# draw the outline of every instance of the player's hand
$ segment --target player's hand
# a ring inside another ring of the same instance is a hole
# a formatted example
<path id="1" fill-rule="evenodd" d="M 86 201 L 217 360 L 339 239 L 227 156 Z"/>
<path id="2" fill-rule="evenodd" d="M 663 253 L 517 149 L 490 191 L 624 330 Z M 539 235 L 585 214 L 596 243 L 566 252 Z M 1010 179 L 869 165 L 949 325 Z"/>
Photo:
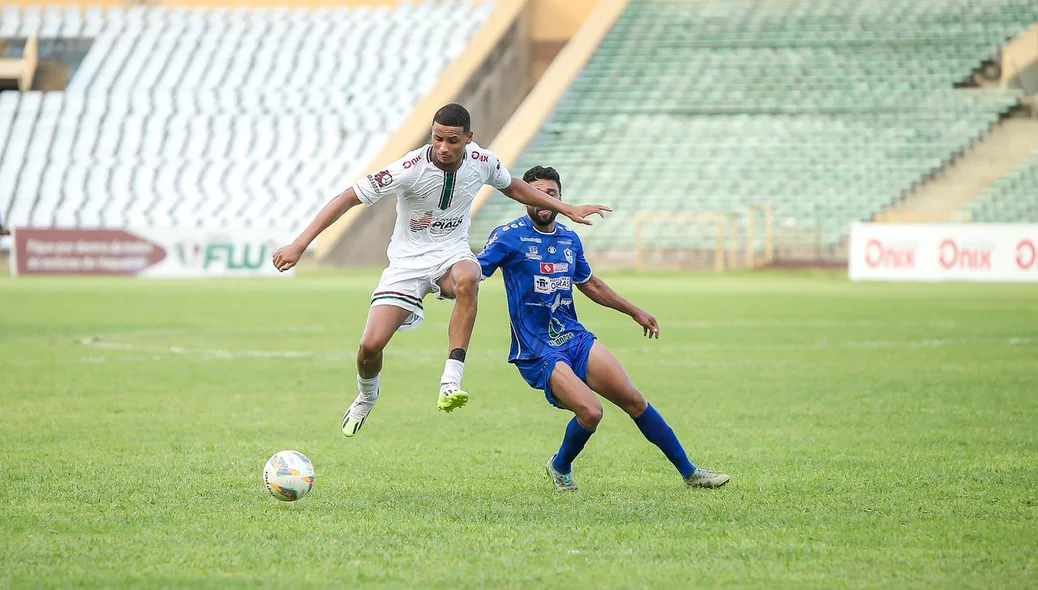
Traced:
<path id="1" fill-rule="evenodd" d="M 293 242 L 292 244 L 278 249 L 273 256 L 273 264 L 280 272 L 284 272 L 294 267 L 302 255 L 305 250 L 305 246 L 301 246 Z"/>
<path id="2" fill-rule="evenodd" d="M 604 212 L 611 212 L 612 208 L 602 205 L 580 205 L 570 208 L 568 212 L 562 214 L 577 223 L 587 225 L 594 225 L 591 221 L 586 218 L 592 215 L 597 214 L 604 218 Z"/>
<path id="3" fill-rule="evenodd" d="M 658 321 L 650 314 L 642 310 L 638 310 L 632 317 L 639 325 L 643 327 L 643 332 L 645 337 L 659 339 L 660 331 Z"/>

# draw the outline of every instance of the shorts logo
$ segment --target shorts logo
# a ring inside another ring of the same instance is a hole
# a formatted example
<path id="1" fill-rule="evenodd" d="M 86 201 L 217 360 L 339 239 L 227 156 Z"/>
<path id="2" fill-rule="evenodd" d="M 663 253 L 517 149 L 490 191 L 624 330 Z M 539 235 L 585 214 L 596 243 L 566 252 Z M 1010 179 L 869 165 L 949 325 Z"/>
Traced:
<path id="1" fill-rule="evenodd" d="M 540 267 L 542 274 L 549 274 L 566 273 L 569 269 L 569 264 L 565 263 L 541 263 Z"/>
<path id="2" fill-rule="evenodd" d="M 557 277 L 551 277 L 538 275 L 534 277 L 534 291 L 543 294 L 551 294 L 561 290 L 571 290 L 571 280 L 569 276 Z"/>

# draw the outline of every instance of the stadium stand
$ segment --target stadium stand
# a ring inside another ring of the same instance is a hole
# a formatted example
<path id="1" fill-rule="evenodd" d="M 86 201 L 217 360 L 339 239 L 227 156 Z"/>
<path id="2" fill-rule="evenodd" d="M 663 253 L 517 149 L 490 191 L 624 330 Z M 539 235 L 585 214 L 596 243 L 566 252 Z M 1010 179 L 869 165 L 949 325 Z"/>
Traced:
<path id="1" fill-rule="evenodd" d="M 581 233 L 589 250 L 631 251 L 635 238 L 631 215 L 641 212 L 730 212 L 761 203 L 772 204 L 776 225 L 802 228 L 829 249 L 844 240 L 851 220 L 867 220 L 967 150 L 1019 101 L 1021 92 L 955 89 L 1008 39 L 1038 20 L 1038 0 L 997 0 L 981 3 L 964 0 L 907 0 L 703 1 L 632 0 L 576 81 L 562 97 L 549 120 L 514 167 L 517 172 L 537 163 L 559 167 L 569 200 L 612 203 L 618 212 Z M 520 214 L 509 200 L 495 196 L 478 212 L 472 240 L 476 248 L 493 227 Z M 679 233 L 663 222 L 643 234 L 664 249 Z M 713 248 L 715 239 L 707 233 L 685 247 Z M 669 225 L 684 223 L 677 214 Z"/>
<path id="2" fill-rule="evenodd" d="M 37 35 L 44 40 L 92 40 L 88 50 L 76 61 L 66 92 L 0 92 L 0 208 L 13 226 L 106 227 L 141 224 L 158 227 L 301 227 L 335 193 L 358 174 L 455 57 L 493 9 L 493 4 L 462 1 L 404 4 L 396 8 L 299 9 L 67 8 L 5 8 L 0 19 L 0 37 L 16 38 Z M 434 28 L 435 22 L 457 23 L 447 44 Z"/>
<path id="3" fill-rule="evenodd" d="M 988 190 L 967 206 L 964 210 L 974 222 L 1025 222 L 1038 223 L 1038 152 L 1034 152 L 1017 168 L 1001 178 Z"/>

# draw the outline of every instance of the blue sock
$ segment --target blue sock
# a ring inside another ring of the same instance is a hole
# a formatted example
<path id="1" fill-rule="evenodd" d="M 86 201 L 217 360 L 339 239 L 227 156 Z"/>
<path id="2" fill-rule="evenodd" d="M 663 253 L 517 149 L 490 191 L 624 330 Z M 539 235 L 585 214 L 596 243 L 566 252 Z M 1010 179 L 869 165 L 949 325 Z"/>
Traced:
<path id="1" fill-rule="evenodd" d="M 684 449 L 678 440 L 674 432 L 661 415 L 649 404 L 644 413 L 633 420 L 647 440 L 659 447 L 681 474 L 683 478 L 689 477 L 697 468 L 690 462 Z"/>
<path id="2" fill-rule="evenodd" d="M 571 472 L 572 463 L 588 441 L 595 431 L 589 431 L 582 427 L 575 417 L 569 423 L 567 427 L 563 442 L 553 462 L 553 467 L 560 473 L 567 474 Z"/>

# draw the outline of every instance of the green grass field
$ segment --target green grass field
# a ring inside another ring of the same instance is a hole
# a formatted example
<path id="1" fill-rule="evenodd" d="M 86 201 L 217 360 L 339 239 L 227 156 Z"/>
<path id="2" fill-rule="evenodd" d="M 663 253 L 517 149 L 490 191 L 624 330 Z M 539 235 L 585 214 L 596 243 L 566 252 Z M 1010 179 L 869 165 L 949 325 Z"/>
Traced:
<path id="1" fill-rule="evenodd" d="M 575 467 L 579 494 L 553 494 L 542 468 L 559 443 L 569 414 L 550 408 L 507 362 L 507 314 L 499 278 L 486 283 L 465 381 L 474 401 L 450 416 L 435 412 L 437 383 L 445 354 L 449 304 L 429 300 L 426 326 L 397 338 L 388 349 L 382 398 L 359 437 L 347 440 L 338 432 L 342 412 L 355 395 L 353 356 L 377 274 L 365 273 L 270 281 L 186 282 L 0 279 L 0 490 L 4 496 L 1 586 L 162 586 L 607 587 L 1036 587 L 1038 581 L 1038 288 L 1021 286 L 853 285 L 841 274 L 645 277 L 604 275 L 616 289 L 660 318 L 663 338 L 649 342 L 628 318 L 577 299 L 581 317 L 624 362 L 636 383 L 673 426 L 696 464 L 733 474 L 722 490 L 691 490 L 622 412 L 612 407 Z M 316 463 L 317 487 L 296 505 L 276 502 L 262 486 L 264 460 L 280 449 L 300 449 Z"/>

